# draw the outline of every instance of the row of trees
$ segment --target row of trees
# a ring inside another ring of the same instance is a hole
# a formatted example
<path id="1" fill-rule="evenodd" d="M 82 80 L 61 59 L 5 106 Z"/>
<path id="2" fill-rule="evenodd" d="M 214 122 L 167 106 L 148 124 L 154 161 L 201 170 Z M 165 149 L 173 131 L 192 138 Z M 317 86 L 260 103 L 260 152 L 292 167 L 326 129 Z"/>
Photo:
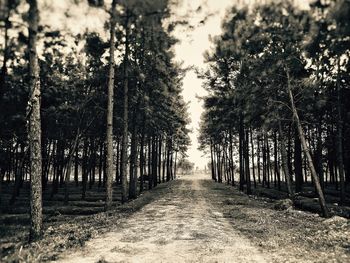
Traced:
<path id="1" fill-rule="evenodd" d="M 232 9 L 223 23 L 223 34 L 214 40 L 215 50 L 206 54 L 208 70 L 199 74 L 205 81 L 205 87 L 209 94 L 204 99 L 205 112 L 202 117 L 201 130 L 199 138 L 201 148 L 210 152 L 212 176 L 214 180 L 235 183 L 236 160 L 238 161 L 239 179 L 239 188 L 250 194 L 259 182 L 266 187 L 274 186 L 280 189 L 285 187 L 293 201 L 295 193 L 301 192 L 310 175 L 319 199 L 324 216 L 328 216 L 324 195 L 325 186 L 334 185 L 339 192 L 340 203 L 344 204 L 346 200 L 346 186 L 350 181 L 350 146 L 349 135 L 350 129 L 349 86 L 350 27 L 349 23 L 350 7 L 349 1 L 342 0 L 332 1 L 316 0 L 310 6 L 310 10 L 301 10 L 296 6 L 284 1 L 278 2 L 274 1 L 266 5 L 258 5 L 251 9 Z"/>
<path id="2" fill-rule="evenodd" d="M 104 41 L 98 33 L 88 31 L 78 35 L 52 29 L 39 21 L 39 7 L 36 0 L 21 1 L 7 0 L 6 5 L 2 6 L 4 37 L 2 55 L 0 119 L 2 126 L 0 133 L 0 186 L 14 182 L 14 190 L 10 203 L 15 201 L 23 182 L 30 179 L 31 185 L 31 239 L 34 240 L 40 236 L 42 229 L 42 188 L 47 189 L 48 184 L 52 185 L 51 196 L 57 193 L 59 187 L 65 187 L 65 204 L 69 201 L 69 183 L 73 177 L 77 187 L 81 182 L 83 200 L 87 189 L 98 180 L 98 186 L 106 186 L 106 209 L 111 209 L 113 197 L 113 184 L 120 184 L 122 188 L 122 202 L 135 198 L 145 187 L 145 181 L 150 189 L 161 182 L 172 180 L 176 175 L 177 159 L 185 153 L 190 142 L 189 138 L 187 106 L 180 94 L 184 70 L 173 61 L 174 55 L 171 48 L 177 42 L 170 34 L 175 24 L 164 25 L 164 21 L 169 15 L 169 1 L 115 1 L 105 10 L 111 15 L 105 29 L 109 31 L 109 42 Z M 107 8 L 103 1 L 87 1 L 95 8 Z M 21 16 L 23 23 L 16 24 L 15 19 Z M 20 12 L 29 7 L 28 16 Z"/>

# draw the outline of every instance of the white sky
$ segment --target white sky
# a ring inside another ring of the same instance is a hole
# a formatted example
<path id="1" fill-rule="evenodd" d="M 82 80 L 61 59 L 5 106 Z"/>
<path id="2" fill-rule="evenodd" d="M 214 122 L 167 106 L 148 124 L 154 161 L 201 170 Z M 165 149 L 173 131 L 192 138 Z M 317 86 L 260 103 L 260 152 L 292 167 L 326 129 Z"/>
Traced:
<path id="1" fill-rule="evenodd" d="M 204 68 L 205 66 L 203 58 L 203 53 L 210 48 L 211 44 L 209 37 L 221 34 L 221 24 L 226 12 L 227 8 L 232 6 L 234 1 L 230 0 L 209 0 L 205 1 L 201 0 L 183 0 L 183 1 L 180 13 L 191 10 L 196 10 L 200 6 L 202 7 L 202 11 L 190 18 L 190 23 L 197 24 L 204 18 L 206 13 L 213 13 L 214 15 L 209 18 L 204 25 L 198 26 L 193 31 L 185 32 L 180 28 L 173 33 L 181 42 L 175 46 L 176 59 L 184 62 L 184 66 L 190 66 L 194 65 L 200 68 Z M 198 145 L 197 140 L 200 116 L 203 111 L 202 102 L 197 99 L 196 95 L 201 96 L 205 95 L 205 91 L 202 87 L 202 80 L 198 79 L 194 71 L 190 70 L 184 78 L 183 95 L 186 101 L 190 101 L 190 105 L 189 110 L 192 121 L 190 126 L 193 131 L 191 135 L 192 144 L 188 152 L 189 160 L 202 170 L 209 160 L 205 157 L 203 157 L 203 153 L 197 150 Z"/>

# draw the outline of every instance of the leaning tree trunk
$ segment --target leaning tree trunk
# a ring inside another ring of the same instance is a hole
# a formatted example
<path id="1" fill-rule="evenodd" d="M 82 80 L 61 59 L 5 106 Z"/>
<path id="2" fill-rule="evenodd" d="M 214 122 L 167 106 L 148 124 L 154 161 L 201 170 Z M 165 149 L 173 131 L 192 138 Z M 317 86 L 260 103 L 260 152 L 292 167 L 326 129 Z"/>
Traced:
<path id="1" fill-rule="evenodd" d="M 113 108 L 114 86 L 114 78 L 115 72 L 114 68 L 115 64 L 114 56 L 115 50 L 115 41 L 116 13 L 115 15 L 116 0 L 113 0 L 111 10 L 111 17 L 110 40 L 110 47 L 109 68 L 108 91 L 107 116 L 106 144 L 106 175 L 107 179 L 106 184 L 106 200 L 105 209 L 108 210 L 112 207 L 113 184 L 113 175 L 114 177 L 113 170 Z"/>
<path id="2" fill-rule="evenodd" d="M 37 37 L 39 18 L 39 12 L 37 2 L 36 0 L 27 0 L 30 6 L 28 15 L 29 27 L 29 43 L 28 47 L 29 51 L 29 56 L 30 96 L 28 104 L 27 113 L 29 116 L 29 136 L 30 158 L 30 170 L 31 174 L 30 195 L 30 242 L 40 238 L 42 234 L 42 175 L 41 136 L 40 98 L 40 84 L 38 59 L 36 47 L 37 43 Z"/>
<path id="3" fill-rule="evenodd" d="M 322 213 L 324 217 L 329 217 L 329 214 L 328 209 L 326 205 L 325 199 L 320 183 L 319 179 L 317 175 L 315 167 L 311 156 L 310 151 L 307 145 L 306 140 L 304 133 L 294 101 L 290 83 L 290 78 L 288 69 L 286 69 L 287 79 L 287 89 L 293 113 L 293 117 L 296 123 L 299 136 L 302 146 L 306 156 L 311 173 L 319 199 L 319 202 L 321 207 Z"/>

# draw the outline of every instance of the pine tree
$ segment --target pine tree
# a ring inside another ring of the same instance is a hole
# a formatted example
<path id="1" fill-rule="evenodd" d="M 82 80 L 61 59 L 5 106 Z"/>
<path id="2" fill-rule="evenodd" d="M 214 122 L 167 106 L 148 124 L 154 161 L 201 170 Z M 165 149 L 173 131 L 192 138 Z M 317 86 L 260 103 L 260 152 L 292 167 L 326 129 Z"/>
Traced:
<path id="1" fill-rule="evenodd" d="M 31 181 L 30 208 L 30 220 L 31 224 L 30 229 L 30 240 L 34 241 L 41 237 L 42 233 L 42 184 L 41 180 L 42 172 L 41 139 L 41 128 L 40 105 L 40 89 L 39 68 L 37 50 L 37 38 L 39 22 L 39 15 L 38 4 L 36 0 L 28 0 L 29 6 L 29 24 L 28 28 L 29 32 L 29 40 L 28 44 L 29 56 L 30 95 L 28 105 L 27 114 L 29 117 L 29 136 Z"/>

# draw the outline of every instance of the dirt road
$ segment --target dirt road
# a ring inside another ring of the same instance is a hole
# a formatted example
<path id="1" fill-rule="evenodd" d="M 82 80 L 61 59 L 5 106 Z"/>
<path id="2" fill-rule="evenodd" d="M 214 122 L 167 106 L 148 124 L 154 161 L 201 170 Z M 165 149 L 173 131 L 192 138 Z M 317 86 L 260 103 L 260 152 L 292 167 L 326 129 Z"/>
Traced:
<path id="1" fill-rule="evenodd" d="M 104 260 L 110 262 L 231 262 L 233 258 L 237 262 L 265 262 L 264 257 L 249 241 L 241 236 L 224 217 L 219 207 L 212 204 L 208 194 L 212 189 L 205 186 L 201 178 L 187 176 L 177 181 L 177 187 L 169 190 L 162 198 L 147 205 L 141 210 L 123 222 L 120 228 L 102 237 L 89 241 L 83 251 L 68 255 L 61 262 L 95 262 Z M 246 259 L 249 253 L 249 260 Z"/>
<path id="2" fill-rule="evenodd" d="M 150 203 L 137 212 L 122 221 L 115 230 L 97 238 L 91 239 L 80 251 L 65 253 L 59 262 L 316 262 L 347 262 L 349 254 L 337 248 L 336 252 L 329 257 L 329 248 L 323 250 L 315 244 L 304 239 L 305 228 L 310 227 L 312 236 L 312 225 L 321 224 L 323 219 L 311 214 L 285 213 L 271 209 L 260 200 L 251 199 L 228 186 L 215 183 L 201 175 L 183 177 L 158 190 L 154 190 L 154 194 L 158 194 L 157 200 Z M 309 226 L 307 222 L 311 220 L 315 223 Z"/>

